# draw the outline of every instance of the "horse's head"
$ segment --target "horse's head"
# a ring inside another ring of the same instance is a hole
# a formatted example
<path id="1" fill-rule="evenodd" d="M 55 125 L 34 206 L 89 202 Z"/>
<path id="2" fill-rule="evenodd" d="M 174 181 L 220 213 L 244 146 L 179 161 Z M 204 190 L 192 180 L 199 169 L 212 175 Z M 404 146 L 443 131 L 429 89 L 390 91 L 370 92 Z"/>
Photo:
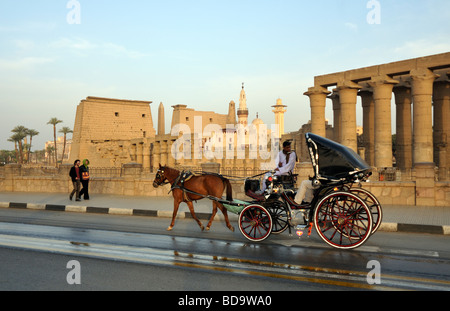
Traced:
<path id="1" fill-rule="evenodd" d="M 166 171 L 167 167 L 159 165 L 159 168 L 156 174 L 155 179 L 153 183 L 154 188 L 156 188 L 162 185 L 168 183 L 166 182 L 167 178 L 165 174 L 165 169 Z"/>

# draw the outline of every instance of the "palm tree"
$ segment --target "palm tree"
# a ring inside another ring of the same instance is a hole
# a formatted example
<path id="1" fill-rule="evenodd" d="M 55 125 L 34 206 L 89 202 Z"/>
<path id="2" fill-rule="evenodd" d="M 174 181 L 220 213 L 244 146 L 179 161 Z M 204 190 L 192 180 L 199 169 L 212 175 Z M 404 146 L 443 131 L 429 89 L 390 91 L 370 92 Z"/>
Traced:
<path id="1" fill-rule="evenodd" d="M 27 135 L 27 128 L 23 126 L 16 126 L 11 132 L 15 133 L 13 134 L 15 135 L 11 136 L 11 139 L 17 142 L 19 146 L 19 159 L 18 159 L 20 164 L 23 164 L 23 158 L 24 160 L 23 153 L 23 146 L 22 141 Z"/>
<path id="2" fill-rule="evenodd" d="M 1 150 L 0 153 L 0 166 L 4 165 L 5 164 L 9 164 L 14 157 L 14 151 L 5 150 Z"/>
<path id="3" fill-rule="evenodd" d="M 61 162 L 62 163 L 64 159 L 66 144 L 66 135 L 69 133 L 73 133 L 73 131 L 68 127 L 64 127 L 58 131 L 60 132 L 58 133 L 63 133 L 64 135 L 64 140 L 63 151 L 62 155 Z"/>
<path id="4" fill-rule="evenodd" d="M 34 152 L 35 156 L 35 163 L 42 162 L 44 161 L 45 157 L 45 149 L 41 150 L 37 150 Z"/>
<path id="5" fill-rule="evenodd" d="M 51 158 L 52 154 L 56 151 L 55 150 L 54 146 L 48 145 L 46 149 L 45 150 L 45 151 L 48 155 L 48 164 L 52 163 L 51 162 Z"/>
<path id="6" fill-rule="evenodd" d="M 37 131 L 33 129 L 28 129 L 27 132 L 27 134 L 30 138 L 28 153 L 28 162 L 30 162 L 30 154 L 32 145 L 32 141 L 33 137 L 38 135 L 41 134 Z"/>
<path id="7" fill-rule="evenodd" d="M 63 122 L 63 121 L 55 117 L 56 118 L 51 118 L 49 122 L 47 122 L 47 124 L 51 124 L 53 125 L 54 135 L 54 143 L 55 153 L 54 157 L 55 161 L 55 165 L 57 166 L 57 153 L 56 136 L 56 125 Z"/>

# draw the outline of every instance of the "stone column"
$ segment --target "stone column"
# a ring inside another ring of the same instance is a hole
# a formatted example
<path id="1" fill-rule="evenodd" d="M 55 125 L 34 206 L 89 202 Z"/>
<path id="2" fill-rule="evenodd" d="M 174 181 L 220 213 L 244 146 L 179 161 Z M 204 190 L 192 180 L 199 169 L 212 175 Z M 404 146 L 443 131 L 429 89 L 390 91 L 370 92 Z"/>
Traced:
<path id="1" fill-rule="evenodd" d="M 368 88 L 360 90 L 358 94 L 362 98 L 363 118 L 363 133 L 362 137 L 363 145 L 365 149 L 365 160 L 370 166 L 374 166 L 375 162 L 375 157 L 374 136 L 375 130 L 374 107 L 373 92 Z"/>
<path id="2" fill-rule="evenodd" d="M 154 168 L 158 169 L 159 168 L 159 164 L 161 164 L 161 145 L 160 141 L 156 141 L 154 142 L 153 153 L 153 164 Z"/>
<path id="3" fill-rule="evenodd" d="M 168 151 L 168 160 L 167 162 L 169 167 L 175 167 L 175 159 L 173 155 L 172 154 L 172 147 L 175 141 L 176 140 L 168 140 L 167 145 Z"/>
<path id="4" fill-rule="evenodd" d="M 375 133 L 374 137 L 375 151 L 375 159 L 374 166 L 378 168 L 387 167 L 393 167 L 392 154 L 392 137 L 391 114 L 391 103 L 393 87 L 396 84 L 400 81 L 394 80 L 387 76 L 373 77 L 369 84 L 373 89 L 373 96 L 375 108 L 374 111 Z"/>
<path id="5" fill-rule="evenodd" d="M 412 101 L 410 84 L 405 82 L 398 86 L 394 87 L 395 100 L 396 106 L 396 163 L 398 168 L 403 170 L 412 168 L 413 164 L 412 155 L 412 123 L 411 108 Z"/>
<path id="6" fill-rule="evenodd" d="M 358 91 L 361 87 L 357 84 L 352 82 L 345 81 L 344 83 L 338 83 L 338 88 L 340 100 L 341 113 L 340 136 L 342 144 L 352 149 L 357 153 L 357 144 L 356 121 L 356 109 L 357 95 Z"/>
<path id="7" fill-rule="evenodd" d="M 132 162 L 136 162 L 137 160 L 137 148 L 136 144 L 131 144 L 130 149 L 130 157 Z"/>
<path id="8" fill-rule="evenodd" d="M 328 98 L 332 100 L 333 112 L 333 118 L 334 138 L 333 136 L 334 141 L 339 142 L 340 142 L 340 127 L 341 119 L 340 121 L 341 116 L 339 94 L 335 88 L 333 92 Z"/>
<path id="9" fill-rule="evenodd" d="M 306 91 L 303 95 L 309 96 L 310 100 L 311 112 L 311 132 L 315 134 L 319 135 L 326 138 L 325 113 L 326 99 L 330 92 L 326 88 L 319 86 L 314 86 L 316 87 L 309 88 L 307 93 Z"/>
<path id="10" fill-rule="evenodd" d="M 433 93 L 434 115 L 434 131 L 433 135 L 434 145 L 434 161 L 439 168 L 439 179 L 443 181 L 447 178 L 446 173 L 448 169 L 448 164 L 450 164 L 450 153 L 448 147 L 450 136 L 450 81 L 444 73 L 434 84 Z"/>
<path id="11" fill-rule="evenodd" d="M 143 150 L 144 146 L 143 143 L 138 143 L 136 144 L 137 148 L 137 155 L 136 162 L 142 165 L 143 163 Z"/>
<path id="12" fill-rule="evenodd" d="M 161 140 L 160 145 L 160 157 L 161 165 L 168 165 L 168 141 L 166 140 Z"/>
<path id="13" fill-rule="evenodd" d="M 432 105 L 433 83 L 438 76 L 428 69 L 424 68 L 419 69 L 415 69 L 410 72 L 412 83 L 413 109 L 413 140 L 414 144 L 413 151 L 413 156 L 414 164 L 421 163 L 433 163 L 433 136 L 432 113 Z"/>
<path id="14" fill-rule="evenodd" d="M 144 143 L 143 146 L 143 168 L 146 169 L 150 169 L 150 145 L 148 143 Z"/>

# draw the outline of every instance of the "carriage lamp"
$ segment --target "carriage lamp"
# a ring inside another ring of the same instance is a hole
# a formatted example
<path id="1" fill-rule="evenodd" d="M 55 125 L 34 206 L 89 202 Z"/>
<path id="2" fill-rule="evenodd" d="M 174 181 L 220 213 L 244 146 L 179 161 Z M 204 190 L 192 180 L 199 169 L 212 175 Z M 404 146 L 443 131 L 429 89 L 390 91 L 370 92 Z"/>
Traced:
<path id="1" fill-rule="evenodd" d="M 298 237 L 301 237 L 303 235 L 304 231 L 300 230 L 297 230 L 296 233 Z"/>

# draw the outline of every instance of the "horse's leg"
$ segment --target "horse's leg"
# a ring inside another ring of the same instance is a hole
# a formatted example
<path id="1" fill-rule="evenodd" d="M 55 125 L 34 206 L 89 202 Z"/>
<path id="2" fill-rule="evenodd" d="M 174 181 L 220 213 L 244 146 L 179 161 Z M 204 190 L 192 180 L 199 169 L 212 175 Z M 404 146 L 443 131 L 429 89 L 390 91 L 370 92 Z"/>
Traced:
<path id="1" fill-rule="evenodd" d="M 181 201 L 174 197 L 174 207 L 172 219 L 171 223 L 167 229 L 167 231 L 172 231 L 173 228 L 175 223 L 175 220 Z"/>
<path id="2" fill-rule="evenodd" d="M 227 226 L 233 233 L 235 229 L 234 228 L 230 223 L 228 216 L 227 209 L 221 203 L 217 202 L 217 204 L 219 208 L 222 212 L 224 216 L 226 223 Z"/>
<path id="3" fill-rule="evenodd" d="M 212 223 L 217 212 L 217 203 L 219 202 L 213 201 L 212 200 L 213 207 L 212 211 L 212 215 L 211 215 L 210 219 L 206 228 L 206 230 L 210 230 Z"/>
<path id="4" fill-rule="evenodd" d="M 200 227 L 202 231 L 204 231 L 204 227 L 200 220 L 199 220 L 195 214 L 193 202 L 191 201 L 187 202 L 186 202 L 190 211 L 190 212 L 192 216 L 196 221 Z"/>

